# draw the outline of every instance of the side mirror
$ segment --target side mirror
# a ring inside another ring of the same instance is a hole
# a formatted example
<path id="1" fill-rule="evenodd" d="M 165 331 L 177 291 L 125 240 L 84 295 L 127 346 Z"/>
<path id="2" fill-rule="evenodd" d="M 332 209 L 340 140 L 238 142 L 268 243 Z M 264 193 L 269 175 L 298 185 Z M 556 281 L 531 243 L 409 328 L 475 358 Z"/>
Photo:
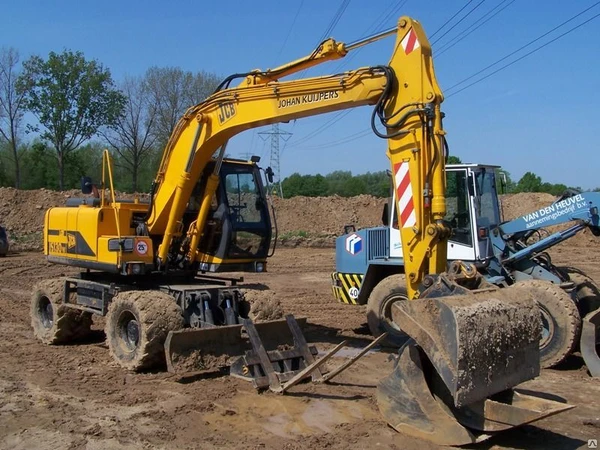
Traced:
<path id="1" fill-rule="evenodd" d="M 502 172 L 500 172 L 500 177 L 501 193 L 504 194 L 506 193 L 507 187 L 507 180 L 506 173 Z"/>
<path id="2" fill-rule="evenodd" d="M 93 191 L 93 183 L 91 177 L 85 176 L 81 178 L 81 189 L 82 193 L 87 195 L 92 193 Z"/>
<path id="3" fill-rule="evenodd" d="M 382 218 L 382 222 L 383 226 L 389 227 L 390 223 L 389 218 L 389 202 L 386 202 L 383 207 Z"/>
<path id="4" fill-rule="evenodd" d="M 274 179 L 274 173 L 271 167 L 267 167 L 267 168 L 265 171 L 265 172 L 267 176 L 268 182 L 272 184 Z"/>
<path id="5" fill-rule="evenodd" d="M 356 228 L 355 225 L 351 224 L 344 226 L 344 234 L 348 234 L 356 232 Z"/>

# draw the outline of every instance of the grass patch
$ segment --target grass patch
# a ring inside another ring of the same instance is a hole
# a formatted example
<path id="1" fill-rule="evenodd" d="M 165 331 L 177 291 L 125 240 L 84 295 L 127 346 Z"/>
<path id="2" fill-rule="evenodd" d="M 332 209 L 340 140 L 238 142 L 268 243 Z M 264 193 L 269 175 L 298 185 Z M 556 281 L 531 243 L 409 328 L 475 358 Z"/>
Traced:
<path id="1" fill-rule="evenodd" d="M 280 234 L 279 237 L 280 239 L 285 240 L 296 238 L 307 238 L 311 236 L 311 233 L 301 230 L 297 230 L 295 231 L 290 231 Z"/>

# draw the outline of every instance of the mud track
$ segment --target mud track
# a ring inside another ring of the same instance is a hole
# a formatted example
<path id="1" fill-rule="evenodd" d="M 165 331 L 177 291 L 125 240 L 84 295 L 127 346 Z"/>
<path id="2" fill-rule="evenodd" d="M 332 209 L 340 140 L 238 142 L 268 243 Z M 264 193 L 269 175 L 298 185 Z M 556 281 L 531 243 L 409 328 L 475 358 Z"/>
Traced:
<path id="1" fill-rule="evenodd" d="M 386 353 L 372 352 L 329 385 L 302 384 L 293 388 L 291 394 L 282 396 L 269 393 L 257 394 L 249 383 L 217 373 L 202 377 L 181 377 L 162 372 L 135 374 L 120 369 L 111 360 L 104 339 L 102 320 L 95 319 L 93 338 L 79 345 L 46 346 L 34 340 L 29 321 L 29 299 L 31 288 L 37 281 L 74 273 L 72 269 L 48 264 L 39 253 L 20 253 L 0 260 L 0 449 L 206 449 L 219 448 L 254 449 L 344 449 L 348 448 L 429 449 L 436 446 L 397 434 L 381 420 L 374 399 L 375 384 L 392 369 Z M 279 250 L 269 263 L 270 273 L 244 276 L 247 284 L 268 291 L 279 298 L 285 311 L 309 318 L 307 337 L 322 352 L 347 337 L 358 347 L 370 342 L 364 308 L 338 304 L 331 296 L 328 276 L 334 265 L 332 249 L 297 248 Z M 589 378 L 579 356 L 572 356 L 559 370 L 545 370 L 539 379 L 526 383 L 523 387 L 563 398 L 578 407 L 565 413 L 497 436 L 475 448 L 559 449 L 587 448 L 588 439 L 600 439 L 600 380 Z M 564 246 L 554 252 L 555 263 L 576 265 L 600 282 L 600 256 L 590 248 L 578 246 L 567 250 Z M 350 350 L 342 353 L 342 358 L 352 355 Z M 334 358 L 334 364 L 341 363 L 341 358 Z"/>

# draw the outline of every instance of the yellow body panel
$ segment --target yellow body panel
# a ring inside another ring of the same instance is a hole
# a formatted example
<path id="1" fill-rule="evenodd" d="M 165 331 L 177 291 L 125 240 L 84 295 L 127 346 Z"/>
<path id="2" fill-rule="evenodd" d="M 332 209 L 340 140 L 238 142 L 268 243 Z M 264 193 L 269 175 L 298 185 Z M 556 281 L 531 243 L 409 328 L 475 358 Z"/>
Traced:
<path id="1" fill-rule="evenodd" d="M 124 262 L 131 261 L 142 262 L 152 265 L 154 253 L 150 238 L 135 236 L 135 230 L 131 229 L 131 216 L 134 211 L 143 212 L 148 208 L 145 204 L 115 203 L 114 206 L 95 207 L 82 205 L 75 207 L 62 207 L 50 208 L 45 214 L 44 254 L 51 257 L 64 259 L 75 265 L 77 260 L 96 263 L 100 266 L 114 266 L 114 270 L 119 270 Z M 130 238 L 133 243 L 131 251 L 119 251 L 109 250 L 109 241 Z M 119 236 L 117 232 L 117 218 L 123 235 Z"/>

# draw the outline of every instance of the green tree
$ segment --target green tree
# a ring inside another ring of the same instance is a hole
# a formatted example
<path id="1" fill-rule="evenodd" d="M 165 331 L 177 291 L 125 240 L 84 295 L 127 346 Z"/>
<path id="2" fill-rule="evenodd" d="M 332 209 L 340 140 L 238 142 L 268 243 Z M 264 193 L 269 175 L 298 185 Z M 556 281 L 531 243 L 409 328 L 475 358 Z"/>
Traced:
<path id="1" fill-rule="evenodd" d="M 383 198 L 388 197 L 390 192 L 391 186 L 391 179 L 385 170 L 378 172 L 373 172 L 375 173 L 368 172 L 365 174 L 359 175 L 356 177 L 363 182 L 365 186 L 365 192 L 363 193 Z"/>
<path id="2" fill-rule="evenodd" d="M 151 154 L 156 141 L 155 125 L 157 113 L 157 109 L 154 103 L 150 101 L 150 92 L 147 83 L 142 78 L 126 77 L 121 86 L 122 92 L 126 95 L 125 112 L 113 125 L 102 131 L 102 135 L 119 157 L 119 162 L 131 179 L 131 189 L 137 192 L 139 175 L 143 165 Z"/>
<path id="3" fill-rule="evenodd" d="M 531 172 L 526 172 L 523 176 L 517 183 L 515 191 L 518 192 L 541 192 L 542 182 L 541 177 L 538 176 Z"/>
<path id="4" fill-rule="evenodd" d="M 297 196 L 303 196 L 314 197 L 327 195 L 328 189 L 326 178 L 319 174 L 315 175 L 301 175 L 298 173 L 294 173 L 282 181 L 282 189 L 285 197 L 289 198 Z"/>
<path id="5" fill-rule="evenodd" d="M 328 186 L 327 195 L 335 195 L 346 196 L 345 191 L 346 187 L 350 184 L 353 177 L 351 171 L 335 171 L 325 176 Z"/>
<path id="6" fill-rule="evenodd" d="M 32 112 L 44 129 L 41 134 L 42 138 L 52 143 L 56 152 L 58 167 L 59 188 L 64 190 L 65 161 L 69 154 L 78 148 L 81 144 L 95 135 L 101 126 L 111 126 L 121 115 L 124 107 L 125 97 L 115 87 L 109 70 L 95 60 L 87 61 L 81 52 L 64 51 L 61 55 L 51 51 L 46 61 L 36 55 L 23 63 L 23 72 L 16 83 L 18 91 L 24 93 L 28 110 Z"/>
<path id="7" fill-rule="evenodd" d="M 185 113 L 187 109 L 201 102 L 214 92 L 219 83 L 219 76 L 202 71 L 195 74 L 177 67 L 151 67 L 146 73 L 144 79 L 149 92 L 151 105 L 155 110 L 156 115 L 154 131 L 159 146 L 164 147 L 178 122 Z"/>
<path id="8" fill-rule="evenodd" d="M 28 151 L 24 153 L 22 161 L 23 174 L 22 185 L 22 189 L 38 189 L 43 187 L 51 189 L 58 189 L 57 176 L 58 170 L 56 157 L 54 157 L 51 149 L 49 149 L 46 143 L 36 139 L 30 147 Z"/>
<path id="9" fill-rule="evenodd" d="M 543 192 L 549 193 L 553 195 L 558 196 L 562 194 L 567 190 L 567 186 L 564 184 L 560 184 L 562 183 L 554 184 L 545 182 L 540 186 L 540 191 Z"/>
<path id="10" fill-rule="evenodd" d="M 456 156 L 452 155 L 448 156 L 447 164 L 461 164 L 462 162 L 460 158 Z"/>
<path id="11" fill-rule="evenodd" d="M 13 48 L 9 48 L 0 50 L 0 138 L 4 139 L 8 145 L 10 151 L 8 158 L 13 165 L 15 178 L 14 185 L 18 189 L 20 186 L 21 175 L 20 170 L 20 160 L 22 156 L 19 144 L 19 136 L 21 129 L 21 124 L 24 112 L 24 94 L 17 91 L 16 85 L 18 77 L 17 66 L 19 62 L 19 54 L 17 50 Z"/>

